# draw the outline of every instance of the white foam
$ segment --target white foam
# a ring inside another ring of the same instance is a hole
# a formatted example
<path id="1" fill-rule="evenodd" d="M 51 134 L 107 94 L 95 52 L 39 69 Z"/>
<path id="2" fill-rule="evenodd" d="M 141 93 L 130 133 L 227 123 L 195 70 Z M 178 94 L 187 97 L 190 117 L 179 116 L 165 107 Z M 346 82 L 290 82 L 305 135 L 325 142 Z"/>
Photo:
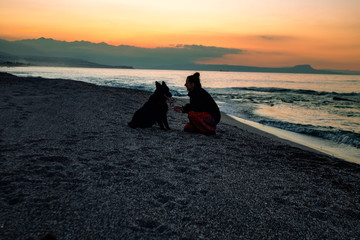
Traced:
<path id="1" fill-rule="evenodd" d="M 294 142 L 313 149 L 344 160 L 355 163 L 360 164 L 360 149 L 348 145 L 342 144 L 337 144 L 331 141 L 315 137 L 305 135 L 284 130 L 254 122 L 237 117 L 230 115 L 228 115 L 237 121 L 273 135 L 286 140 Z"/>

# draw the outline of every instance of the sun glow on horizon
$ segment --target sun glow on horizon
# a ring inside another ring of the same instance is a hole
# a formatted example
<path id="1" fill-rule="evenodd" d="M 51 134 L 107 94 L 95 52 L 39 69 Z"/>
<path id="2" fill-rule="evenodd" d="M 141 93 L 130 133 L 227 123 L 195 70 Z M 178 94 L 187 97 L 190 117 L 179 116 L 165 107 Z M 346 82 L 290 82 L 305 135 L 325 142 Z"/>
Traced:
<path id="1" fill-rule="evenodd" d="M 152 1 L 142 0 L 80 0 L 76 1 L 62 0 L 47 1 L 43 0 L 1 0 L 0 5 L 0 13 L 2 17 L 0 24 L 0 38 L 9 40 L 32 39 L 42 37 L 65 41 L 71 41 L 82 40 L 94 42 L 103 42 L 113 45 L 126 45 L 149 48 L 175 46 L 179 44 L 199 45 L 241 49 L 246 54 L 228 55 L 215 59 L 201 59 L 201 63 L 219 63 L 235 65 L 280 66 L 307 63 L 315 67 L 341 69 L 360 70 L 360 0 L 322 0 L 314 1 L 310 0 L 298 1 L 266 0 L 247 1 L 227 0 L 203 0 L 193 1 L 187 0 L 177 1 L 156 0 Z"/>

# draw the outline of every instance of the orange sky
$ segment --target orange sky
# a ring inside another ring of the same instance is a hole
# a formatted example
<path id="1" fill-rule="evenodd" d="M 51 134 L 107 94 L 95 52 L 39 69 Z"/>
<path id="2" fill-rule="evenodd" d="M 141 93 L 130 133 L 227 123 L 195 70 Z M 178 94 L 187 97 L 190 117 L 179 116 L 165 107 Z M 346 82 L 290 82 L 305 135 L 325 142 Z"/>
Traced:
<path id="1" fill-rule="evenodd" d="M 44 37 L 68 41 L 83 40 L 95 42 L 104 42 L 114 45 L 122 44 L 143 47 L 166 47 L 179 44 L 191 44 L 242 49 L 244 53 L 237 55 L 229 55 L 214 59 L 206 59 L 201 63 L 279 67 L 300 64 L 310 64 L 316 68 L 360 70 L 360 0 L 303 0 L 299 1 L 279 0 L 177 0 L 23 0 L 0 0 L 0 39 L 13 40 Z"/>

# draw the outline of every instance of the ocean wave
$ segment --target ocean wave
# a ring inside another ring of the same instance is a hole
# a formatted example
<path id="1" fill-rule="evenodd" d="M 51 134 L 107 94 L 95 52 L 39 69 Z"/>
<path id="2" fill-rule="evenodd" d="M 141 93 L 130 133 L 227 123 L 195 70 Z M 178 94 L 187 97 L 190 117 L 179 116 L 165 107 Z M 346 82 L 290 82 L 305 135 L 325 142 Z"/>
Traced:
<path id="1" fill-rule="evenodd" d="M 293 123 L 278 121 L 262 120 L 258 122 L 265 125 L 274 127 L 302 134 L 313 136 L 332 141 L 339 144 L 344 144 L 353 146 L 360 149 L 360 134 L 353 132 L 341 130 L 331 127 L 319 127 L 311 125 L 294 124 Z"/>
<path id="2" fill-rule="evenodd" d="M 152 84 L 144 84 L 140 85 L 130 84 L 122 84 L 124 83 L 119 84 L 118 82 L 114 81 L 104 81 L 103 85 L 107 86 L 124 88 L 128 88 L 132 89 L 145 91 L 149 92 L 153 92 L 155 90 L 155 86 Z M 170 88 L 170 91 L 174 97 L 175 96 L 180 97 L 187 96 L 187 91 L 185 95 L 184 91 L 179 91 L 175 88 Z"/>
<path id="3" fill-rule="evenodd" d="M 230 88 L 219 88 L 216 90 L 222 90 L 227 92 L 230 91 L 242 91 L 259 92 L 280 93 L 293 93 L 297 94 L 318 95 L 325 95 L 344 96 L 348 96 L 359 97 L 360 99 L 360 92 L 339 93 L 335 92 L 317 91 L 313 90 L 301 89 L 289 89 L 285 88 L 267 87 L 234 87 Z"/>
<path id="4" fill-rule="evenodd" d="M 170 93 L 171 92 L 173 96 L 179 97 L 183 97 L 188 95 L 187 94 L 179 92 L 179 91 L 172 89 L 170 89 Z"/>

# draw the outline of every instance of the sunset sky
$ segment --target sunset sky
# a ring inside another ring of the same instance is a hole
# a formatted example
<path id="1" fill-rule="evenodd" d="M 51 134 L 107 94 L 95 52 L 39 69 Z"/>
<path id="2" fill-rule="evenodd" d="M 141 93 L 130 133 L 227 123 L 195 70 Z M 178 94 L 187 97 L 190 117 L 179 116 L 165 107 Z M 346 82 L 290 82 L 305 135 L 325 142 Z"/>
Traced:
<path id="1" fill-rule="evenodd" d="M 281 0 L 135 0 L 0 0 L 0 38 L 7 40 L 33 39 L 42 37 L 65 41 L 85 40 L 97 43 L 104 42 L 113 45 L 128 45 L 147 48 L 162 47 L 175 47 L 179 45 L 198 45 L 240 49 L 242 53 L 225 55 L 219 58 L 205 58 L 200 63 L 277 67 L 305 64 L 311 64 L 314 68 L 327 69 L 343 69 L 360 71 L 360 0 L 301 0 L 297 1 Z"/>

